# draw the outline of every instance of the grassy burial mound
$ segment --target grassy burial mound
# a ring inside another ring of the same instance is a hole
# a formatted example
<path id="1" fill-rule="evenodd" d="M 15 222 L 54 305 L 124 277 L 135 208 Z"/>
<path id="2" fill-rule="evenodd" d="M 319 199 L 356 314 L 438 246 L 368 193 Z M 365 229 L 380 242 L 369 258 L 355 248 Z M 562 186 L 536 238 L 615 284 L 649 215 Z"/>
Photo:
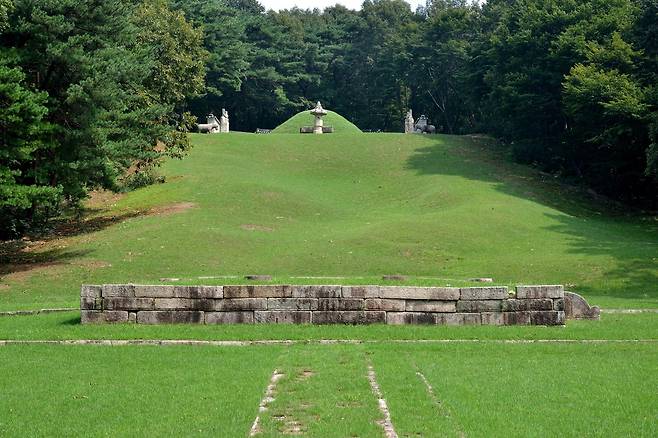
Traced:
<path id="1" fill-rule="evenodd" d="M 309 113 L 309 109 L 296 114 L 280 125 L 273 130 L 272 133 L 281 134 L 297 134 L 302 126 L 313 126 L 314 122 L 314 117 Z M 334 129 L 334 133 L 341 134 L 353 134 L 362 132 L 358 127 L 336 112 L 331 111 L 327 111 L 327 115 L 323 117 L 324 126 L 332 126 Z"/>

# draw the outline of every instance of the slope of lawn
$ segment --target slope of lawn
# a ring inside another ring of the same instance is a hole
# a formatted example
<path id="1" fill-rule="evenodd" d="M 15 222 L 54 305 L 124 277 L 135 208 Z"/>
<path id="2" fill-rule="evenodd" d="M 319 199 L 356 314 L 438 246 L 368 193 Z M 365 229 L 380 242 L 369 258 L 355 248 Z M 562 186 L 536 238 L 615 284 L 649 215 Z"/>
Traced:
<path id="1" fill-rule="evenodd" d="M 309 110 L 305 110 L 291 117 L 273 130 L 272 133 L 279 134 L 299 134 L 299 131 L 302 126 L 313 126 L 314 122 L 314 116 L 310 114 Z M 355 125 L 336 112 L 331 111 L 327 111 L 327 115 L 323 117 L 324 126 L 332 126 L 334 129 L 334 134 L 352 134 L 361 133 L 361 130 Z"/>
<path id="2" fill-rule="evenodd" d="M 493 277 L 496 284 L 563 284 L 603 307 L 658 307 L 658 223 L 655 218 L 626 216 L 607 210 L 547 177 L 520 165 L 510 164 L 502 152 L 484 138 L 387 134 L 322 135 L 259 135 L 234 133 L 226 135 L 193 135 L 194 147 L 187 159 L 168 161 L 161 171 L 168 181 L 123 195 L 94 198 L 86 220 L 65 226 L 52 236 L 1 244 L 0 310 L 66 306 L 77 307 L 80 283 L 200 283 L 215 284 L 244 282 L 242 275 L 257 273 L 275 275 L 274 282 L 350 284 L 380 282 L 381 274 L 408 274 L 408 284 L 462 285 L 474 277 Z M 306 276 L 343 278 L 310 279 Z"/>

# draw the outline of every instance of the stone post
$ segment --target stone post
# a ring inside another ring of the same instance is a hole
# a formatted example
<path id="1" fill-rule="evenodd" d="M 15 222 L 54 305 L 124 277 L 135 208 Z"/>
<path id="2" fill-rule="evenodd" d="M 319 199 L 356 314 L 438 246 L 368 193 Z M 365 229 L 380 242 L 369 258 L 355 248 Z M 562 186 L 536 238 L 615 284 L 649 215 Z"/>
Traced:
<path id="1" fill-rule="evenodd" d="M 228 133 L 229 131 L 229 120 L 228 113 L 223 107 L 222 112 L 222 114 L 220 118 L 220 132 L 223 133 Z"/>
<path id="2" fill-rule="evenodd" d="M 406 117 L 404 123 L 404 129 L 405 134 L 409 134 L 414 133 L 414 121 L 411 109 L 407 112 Z"/>

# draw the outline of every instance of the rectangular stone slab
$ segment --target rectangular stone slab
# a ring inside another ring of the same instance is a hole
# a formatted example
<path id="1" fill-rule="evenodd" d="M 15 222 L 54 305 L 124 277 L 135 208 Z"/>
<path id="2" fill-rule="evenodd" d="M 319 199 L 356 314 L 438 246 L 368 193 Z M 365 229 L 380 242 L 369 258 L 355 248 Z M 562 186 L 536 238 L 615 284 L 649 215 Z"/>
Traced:
<path id="1" fill-rule="evenodd" d="M 135 285 L 108 284 L 102 285 L 102 297 L 135 297 Z"/>
<path id="2" fill-rule="evenodd" d="M 248 311 L 244 312 L 204 312 L 205 324 L 250 324 L 254 323 L 254 312 Z"/>
<path id="3" fill-rule="evenodd" d="M 460 288 L 460 300 L 490 300 L 503 299 L 508 298 L 509 295 L 507 287 L 470 287 L 466 288 Z"/>
<path id="4" fill-rule="evenodd" d="M 405 310 L 409 312 L 426 312 L 447 313 L 456 312 L 456 301 L 447 301 L 425 300 L 406 300 Z"/>
<path id="5" fill-rule="evenodd" d="M 82 285 L 81 288 L 81 292 L 80 296 L 82 297 L 97 298 L 101 297 L 102 287 L 97 285 Z"/>
<path id="6" fill-rule="evenodd" d="M 293 324 L 307 324 L 311 323 L 311 316 L 312 312 L 308 311 L 266 311 L 254 311 L 254 322 L 259 323 Z"/>
<path id="7" fill-rule="evenodd" d="M 269 298 L 267 301 L 267 310 L 286 310 L 290 311 L 305 310 L 318 310 L 318 299 L 312 298 Z"/>
<path id="8" fill-rule="evenodd" d="M 174 297 L 174 286 L 168 285 L 136 285 L 134 287 L 135 297 L 161 298 L 167 298 Z"/>
<path id="9" fill-rule="evenodd" d="M 154 298 L 142 298 L 120 297 L 107 297 L 103 299 L 103 308 L 109 310 L 154 310 L 155 308 Z"/>
<path id="10" fill-rule="evenodd" d="M 549 299 L 508 299 L 502 301 L 502 310 L 505 312 L 528 311 L 535 310 L 533 311 L 546 310 L 553 310 L 553 300 Z"/>
<path id="11" fill-rule="evenodd" d="M 98 323 L 123 323 L 128 321 L 128 311 L 101 311 L 82 310 L 81 313 L 81 324 Z"/>
<path id="12" fill-rule="evenodd" d="M 316 311 L 312 313 L 312 323 L 317 324 L 330 324 L 334 323 L 343 324 L 359 324 L 382 323 L 386 323 L 386 312 L 380 311 Z"/>
<path id="13" fill-rule="evenodd" d="M 232 285 L 232 286 L 223 286 L 223 298 L 279 298 L 292 297 L 292 287 L 288 285 Z"/>
<path id="14" fill-rule="evenodd" d="M 237 311 L 260 310 L 267 310 L 268 303 L 268 299 L 264 298 L 240 298 L 236 299 L 231 299 L 213 300 L 213 305 L 212 310 L 219 311 Z"/>
<path id="15" fill-rule="evenodd" d="M 528 299 L 551 298 L 564 298 L 564 287 L 561 285 L 541 285 L 537 286 L 516 286 L 516 299 Z"/>
<path id="16" fill-rule="evenodd" d="M 536 312 L 530 312 L 530 320 L 531 324 L 536 325 L 563 325 L 565 321 L 565 315 L 563 311 L 538 311 Z"/>
<path id="17" fill-rule="evenodd" d="M 397 286 L 381 286 L 379 292 L 380 298 L 395 299 L 437 300 L 455 300 L 459 299 L 460 292 L 459 288 L 431 287 L 419 287 Z"/>
<path id="18" fill-rule="evenodd" d="M 337 311 L 360 310 L 364 310 L 365 306 L 365 300 L 360 298 L 319 298 L 317 301 L 317 309 L 321 311 Z"/>
<path id="19" fill-rule="evenodd" d="M 223 286 L 175 286 L 174 289 L 173 297 L 178 298 L 207 299 L 219 299 L 223 298 Z"/>
<path id="20" fill-rule="evenodd" d="M 471 313 L 488 312 L 498 312 L 502 310 L 502 300 L 459 300 L 456 306 L 457 312 Z"/>
<path id="21" fill-rule="evenodd" d="M 172 311 L 143 311 L 137 312 L 137 323 L 142 324 L 167 324 L 198 323 L 204 323 L 204 312 L 200 311 L 182 311 L 174 310 Z"/>
<path id="22" fill-rule="evenodd" d="M 342 287 L 335 285 L 309 285 L 305 286 L 297 285 L 292 287 L 292 297 L 303 298 L 340 298 L 342 295 Z"/>
<path id="23" fill-rule="evenodd" d="M 367 286 L 341 286 L 341 296 L 344 298 L 375 298 L 379 297 L 380 286 L 365 285 Z"/>
<path id="24" fill-rule="evenodd" d="M 401 312 L 405 311 L 406 304 L 405 300 L 386 299 L 374 298 L 366 298 L 365 301 L 365 310 L 373 310 L 394 311 Z"/>

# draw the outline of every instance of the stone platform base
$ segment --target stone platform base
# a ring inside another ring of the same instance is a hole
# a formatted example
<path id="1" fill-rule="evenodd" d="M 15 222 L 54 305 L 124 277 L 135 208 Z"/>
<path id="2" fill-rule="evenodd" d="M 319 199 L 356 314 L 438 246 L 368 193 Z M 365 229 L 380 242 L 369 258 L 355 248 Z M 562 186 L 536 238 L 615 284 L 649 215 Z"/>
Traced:
<path id="1" fill-rule="evenodd" d="M 517 286 L 515 293 L 510 293 L 506 287 L 477 287 L 463 288 L 384 286 L 283 285 L 189 286 L 115 284 L 111 285 L 83 285 L 81 289 L 81 323 L 113 323 L 126 322 L 146 324 L 181 323 L 212 324 L 258 323 L 363 324 L 377 323 L 388 324 L 506 325 L 563 325 L 565 321 L 565 294 L 563 286 Z"/>

